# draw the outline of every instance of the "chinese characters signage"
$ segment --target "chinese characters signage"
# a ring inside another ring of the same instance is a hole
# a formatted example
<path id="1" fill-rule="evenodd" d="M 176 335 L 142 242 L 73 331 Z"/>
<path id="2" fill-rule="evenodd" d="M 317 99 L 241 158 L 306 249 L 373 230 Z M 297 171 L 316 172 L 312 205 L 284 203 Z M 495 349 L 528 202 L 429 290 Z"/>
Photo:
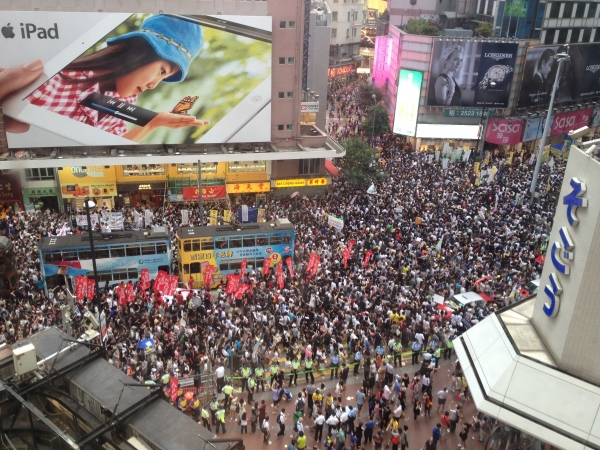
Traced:
<path id="1" fill-rule="evenodd" d="M 388 74 L 390 69 L 392 48 L 392 39 L 384 36 L 377 36 L 375 43 L 375 52 L 372 75 L 374 84 L 382 86 L 389 76 Z"/>
<path id="2" fill-rule="evenodd" d="M 252 183 L 241 183 L 227 184 L 227 193 L 229 194 L 266 192 L 270 191 L 270 182 L 254 182 Z"/>
<path id="3" fill-rule="evenodd" d="M 220 199 L 226 197 L 227 193 L 225 185 L 217 185 L 215 186 L 206 186 L 202 188 L 202 195 L 203 199 Z M 199 200 L 199 187 L 185 187 L 182 189 L 183 199 L 186 200 Z"/>
<path id="4" fill-rule="evenodd" d="M 587 109 L 585 110 L 573 111 L 557 114 L 553 117 L 552 128 L 550 134 L 551 136 L 568 133 L 569 131 L 576 130 L 583 127 L 588 126 L 591 114 L 591 109 Z"/>
<path id="5" fill-rule="evenodd" d="M 323 186 L 327 185 L 327 178 L 313 178 L 309 179 L 294 179 L 274 180 L 274 188 L 285 188 L 313 186 Z"/>
<path id="6" fill-rule="evenodd" d="M 9 203 L 18 202 L 22 202 L 22 197 L 19 179 L 16 174 L 10 174 L 6 173 L 4 174 L 0 174 L 0 203 L 4 203 L 9 202 Z"/>
<path id="7" fill-rule="evenodd" d="M 346 66 L 333 67 L 328 69 L 328 78 L 333 79 L 341 76 L 345 76 L 351 74 L 353 70 L 354 65 L 344 65 Z"/>
<path id="8" fill-rule="evenodd" d="M 505 145 L 512 145 L 520 143 L 524 128 L 524 120 L 488 119 L 485 141 L 496 144 Z"/>

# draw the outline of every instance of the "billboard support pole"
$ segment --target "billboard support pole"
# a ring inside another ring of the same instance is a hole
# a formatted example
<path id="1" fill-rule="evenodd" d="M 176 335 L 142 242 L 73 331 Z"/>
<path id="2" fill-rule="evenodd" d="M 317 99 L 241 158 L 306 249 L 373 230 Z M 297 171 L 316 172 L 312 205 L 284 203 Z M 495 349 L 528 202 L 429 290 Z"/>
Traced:
<path id="1" fill-rule="evenodd" d="M 561 53 L 554 56 L 558 61 L 558 66 L 553 87 L 549 104 L 547 114 L 538 152 L 535 168 L 530 187 L 530 197 L 529 204 L 532 205 L 535 197 L 536 188 L 544 149 L 546 140 L 551 128 L 551 120 L 554 101 L 560 78 L 562 63 L 566 61 L 570 58 L 568 54 Z"/>
<path id="2" fill-rule="evenodd" d="M 482 118 L 481 116 L 479 131 L 480 133 L 477 145 L 477 152 L 476 161 L 478 157 L 481 160 L 483 160 L 483 151 L 485 140 L 486 133 L 487 129 L 488 117 L 486 117 L 486 113 L 489 109 L 484 106 L 482 113 Z M 484 104 L 487 104 L 487 95 L 488 91 L 486 88 L 484 99 Z M 490 87 L 494 88 L 497 84 L 493 81 L 490 82 Z"/>
<path id="3" fill-rule="evenodd" d="M 200 226 L 203 226 L 203 214 L 204 216 L 203 207 L 202 184 L 201 162 L 201 160 L 198 160 L 198 178 L 199 200 L 199 210 Z"/>

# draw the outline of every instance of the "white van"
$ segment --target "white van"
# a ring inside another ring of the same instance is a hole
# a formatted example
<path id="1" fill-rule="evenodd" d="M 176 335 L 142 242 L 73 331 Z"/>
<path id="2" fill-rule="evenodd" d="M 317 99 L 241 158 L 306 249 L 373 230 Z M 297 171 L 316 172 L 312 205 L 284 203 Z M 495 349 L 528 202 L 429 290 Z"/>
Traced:
<path id="1" fill-rule="evenodd" d="M 446 301 L 446 305 L 454 311 L 459 311 L 462 307 L 467 306 L 482 307 L 488 302 L 492 300 L 488 295 L 482 294 L 474 292 L 468 292 L 464 293 L 456 294 Z"/>

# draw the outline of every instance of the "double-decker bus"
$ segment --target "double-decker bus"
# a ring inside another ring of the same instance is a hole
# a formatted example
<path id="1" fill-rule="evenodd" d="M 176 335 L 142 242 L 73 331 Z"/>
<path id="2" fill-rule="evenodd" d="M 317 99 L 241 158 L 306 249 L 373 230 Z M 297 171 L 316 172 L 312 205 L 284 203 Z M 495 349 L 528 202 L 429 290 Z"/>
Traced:
<path id="1" fill-rule="evenodd" d="M 181 280 L 187 283 L 193 277 L 193 288 L 201 288 L 204 284 L 203 276 L 205 267 L 210 264 L 216 268 L 212 276 L 211 287 L 215 287 L 226 278 L 226 275 L 240 270 L 243 258 L 247 260 L 247 270 L 263 268 L 264 258 L 271 257 L 271 267 L 286 258 L 294 256 L 295 235 L 293 223 L 286 219 L 279 219 L 275 222 L 238 225 L 216 226 L 181 228 L 176 233 L 179 256 L 179 275 Z"/>
<path id="2" fill-rule="evenodd" d="M 170 274 L 172 259 L 172 252 L 169 233 L 164 227 L 157 227 L 147 231 L 132 231 L 105 233 L 93 233 L 95 256 L 98 274 L 98 283 L 103 283 L 115 284 L 129 281 L 136 282 L 139 278 L 139 271 L 143 268 L 149 269 L 150 278 L 155 278 L 159 270 L 163 270 Z M 87 234 L 46 237 L 38 244 L 43 277 L 47 290 L 68 283 L 69 278 L 79 275 L 94 277 L 89 238 Z"/>

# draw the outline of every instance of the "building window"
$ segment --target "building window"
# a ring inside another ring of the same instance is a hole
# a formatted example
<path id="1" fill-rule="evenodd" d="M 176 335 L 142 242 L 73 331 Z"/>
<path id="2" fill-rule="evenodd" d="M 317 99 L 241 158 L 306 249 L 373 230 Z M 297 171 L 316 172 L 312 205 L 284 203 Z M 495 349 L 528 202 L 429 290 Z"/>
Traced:
<path id="1" fill-rule="evenodd" d="M 55 176 L 54 168 L 36 168 L 34 169 L 25 169 L 25 175 L 27 180 L 54 180 Z"/>
<path id="2" fill-rule="evenodd" d="M 313 175 L 319 173 L 320 163 L 320 159 L 303 159 L 299 161 L 299 175 Z"/>
<path id="3" fill-rule="evenodd" d="M 331 31 L 331 36 L 332 38 L 336 38 L 337 36 L 337 30 L 336 28 L 332 28 Z"/>
<path id="4" fill-rule="evenodd" d="M 559 16 L 561 4 L 560 2 L 553 2 L 551 6 L 549 19 L 550 18 L 559 18 Z"/>
<path id="5" fill-rule="evenodd" d="M 278 97 L 279 99 L 283 99 L 285 97 L 285 93 L 283 92 L 278 92 Z"/>
<path id="6" fill-rule="evenodd" d="M 555 33 L 555 29 L 547 29 L 546 32 L 544 42 L 544 44 L 552 44 L 554 40 Z"/>
<path id="7" fill-rule="evenodd" d="M 574 28 L 572 31 L 570 41 L 570 43 L 575 43 L 579 42 L 579 37 L 582 29 L 580 28 Z"/>
<path id="8" fill-rule="evenodd" d="M 296 27 L 296 22 L 294 21 L 289 21 L 288 24 L 288 28 L 293 29 L 297 28 Z"/>
<path id="9" fill-rule="evenodd" d="M 293 57 L 288 57 L 288 64 L 292 65 L 295 64 L 295 58 Z"/>
<path id="10" fill-rule="evenodd" d="M 585 28 L 584 31 L 583 35 L 582 42 L 590 42 L 592 28 Z"/>
<path id="11" fill-rule="evenodd" d="M 294 94 L 293 91 L 289 91 L 288 93 L 287 91 L 287 97 L 288 99 L 292 99 L 294 98 Z"/>
<path id="12" fill-rule="evenodd" d="M 575 17 L 578 18 L 583 18 L 585 13 L 586 3 L 578 3 L 576 4 L 576 8 Z"/>
<path id="13" fill-rule="evenodd" d="M 350 36 L 350 31 L 348 28 L 346 31 L 346 38 L 349 38 Z"/>
<path id="14" fill-rule="evenodd" d="M 596 15 L 597 9 L 600 8 L 600 4 L 590 4 L 590 5 L 587 16 L 589 18 L 594 18 Z"/>
<path id="15" fill-rule="evenodd" d="M 356 37 L 356 28 L 353 28 L 352 31 L 352 36 L 355 37 Z"/>
<path id="16" fill-rule="evenodd" d="M 348 12 L 347 15 L 347 21 L 349 22 L 351 19 L 351 12 Z"/>
<path id="17" fill-rule="evenodd" d="M 568 1 L 563 4 L 565 5 L 563 13 L 562 18 L 567 19 L 571 18 L 572 16 L 573 11 L 574 3 L 570 1 Z"/>
<path id="18" fill-rule="evenodd" d="M 278 132 L 279 131 L 283 131 L 284 129 L 284 125 L 277 125 Z"/>
<path id="19" fill-rule="evenodd" d="M 282 29 L 286 28 L 286 21 L 280 21 L 279 28 L 283 28 Z"/>
<path id="20" fill-rule="evenodd" d="M 284 57 L 279 57 L 279 64 L 285 64 L 286 60 L 286 58 Z"/>
<path id="21" fill-rule="evenodd" d="M 291 124 L 287 124 L 286 126 L 286 130 L 288 131 L 292 131 L 293 129 Z"/>
<path id="22" fill-rule="evenodd" d="M 560 29 L 558 35 L 558 39 L 557 43 L 559 44 L 563 44 L 566 43 L 567 38 L 569 30 L 570 29 L 565 28 L 561 28 L 563 29 Z"/>
<path id="23" fill-rule="evenodd" d="M 338 12 L 336 11 L 332 13 L 332 21 L 337 21 L 338 19 Z"/>

